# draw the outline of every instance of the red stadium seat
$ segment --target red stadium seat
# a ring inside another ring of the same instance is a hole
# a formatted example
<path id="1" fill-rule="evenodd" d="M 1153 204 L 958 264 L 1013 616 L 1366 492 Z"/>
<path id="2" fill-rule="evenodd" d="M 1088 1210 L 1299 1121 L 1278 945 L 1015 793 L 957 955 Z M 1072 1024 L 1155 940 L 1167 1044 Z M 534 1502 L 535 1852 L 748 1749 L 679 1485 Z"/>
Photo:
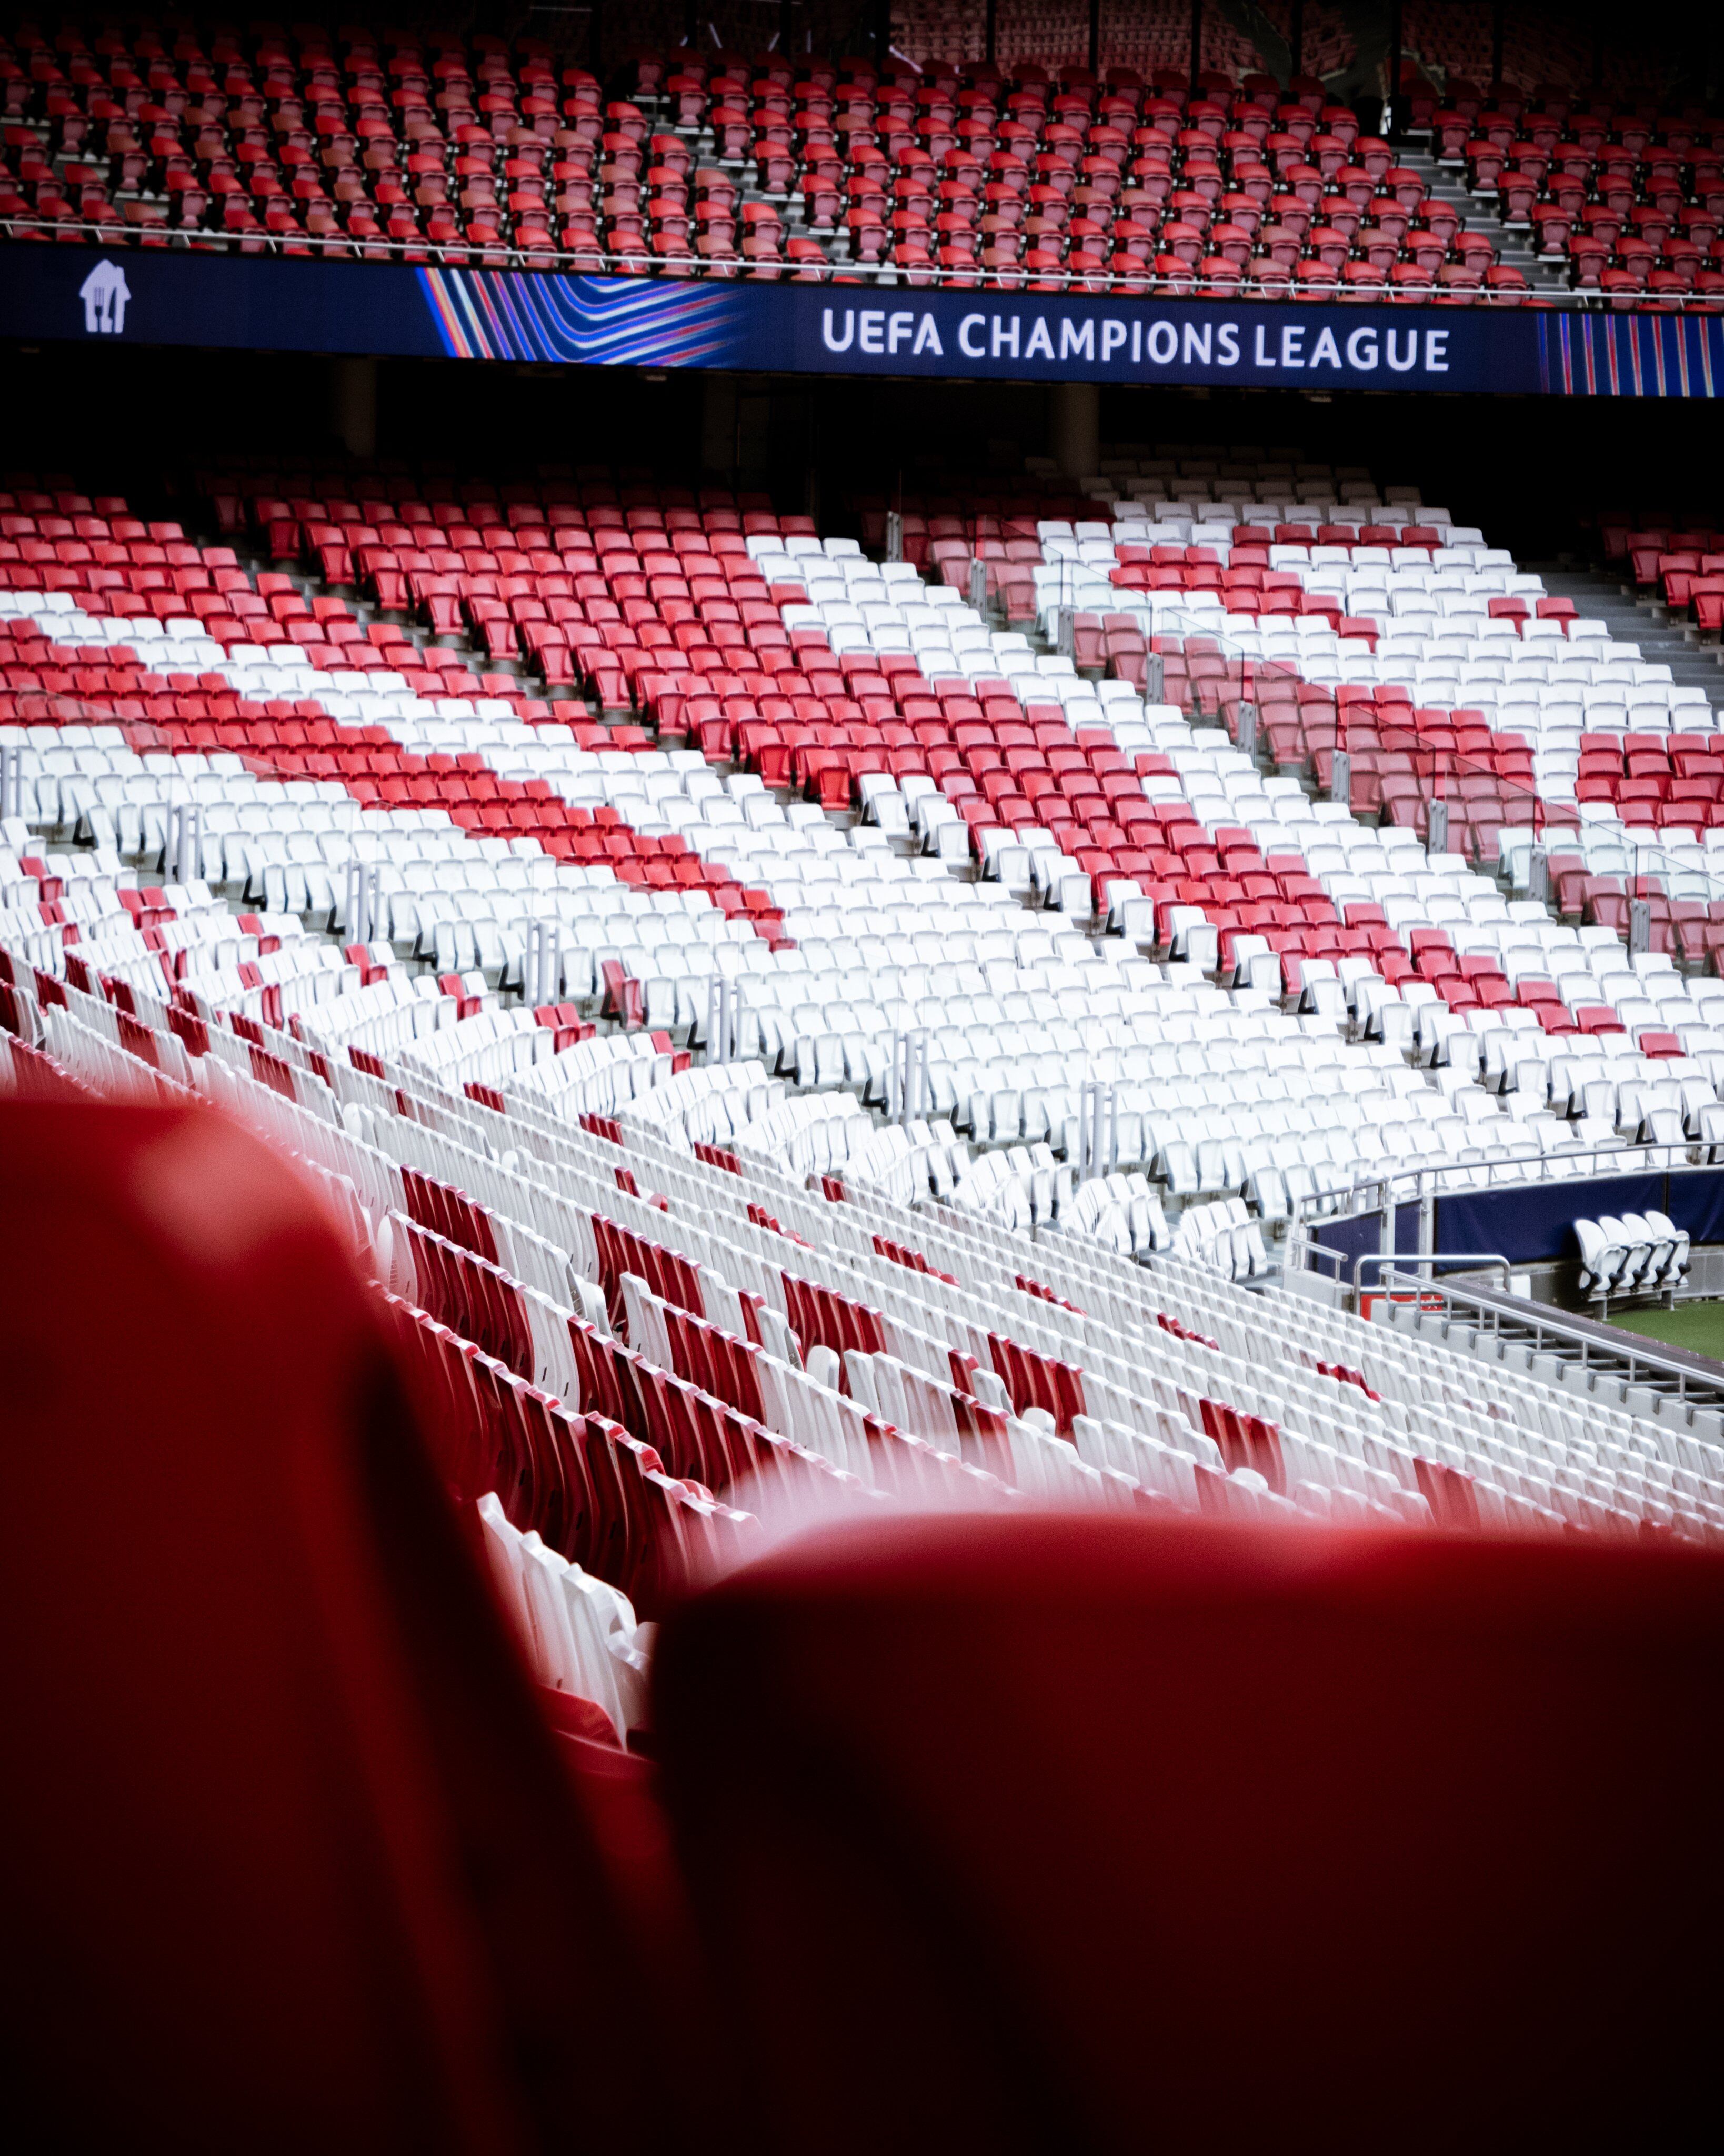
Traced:
<path id="1" fill-rule="evenodd" d="M 9 1945 L 3 1989 L 17 2104 L 41 2119 L 76 2097 L 80 2140 L 123 2133 L 156 2144 L 302 2146 L 331 2132 L 373 2148 L 483 2148 L 561 2137 L 576 2120 L 612 2147 L 641 2147 L 661 2134 L 671 2082 L 652 2061 L 630 1897 L 651 1885 L 654 1828 L 623 1767 L 599 1785 L 572 1779 L 431 1472 L 376 1317 L 315 1198 L 272 1155 L 212 1113 L 43 1106 L 0 1109 L 8 1464 L 3 1594 L 14 1758 L 3 1798 Z"/>
<path id="2" fill-rule="evenodd" d="M 1483 2116 L 1501 2133 L 1630 2138 L 1673 2134 L 1701 2097 L 1717 1988 L 1709 1974 L 1718 1908 L 1708 1799 L 1723 1761 L 1710 1702 L 1724 1628 L 1724 1569 L 1629 1550 L 1365 1536 L 1304 1537 L 1072 1517 L 876 1525 L 788 1550 L 673 1616 L 661 1641 L 655 1691 L 669 1803 L 764 2148 L 796 2148 L 815 2116 L 824 2148 L 1247 2147 L 1283 2138 L 1370 2147 L 1393 2114 L 1398 2142 L 1453 2148 Z"/>

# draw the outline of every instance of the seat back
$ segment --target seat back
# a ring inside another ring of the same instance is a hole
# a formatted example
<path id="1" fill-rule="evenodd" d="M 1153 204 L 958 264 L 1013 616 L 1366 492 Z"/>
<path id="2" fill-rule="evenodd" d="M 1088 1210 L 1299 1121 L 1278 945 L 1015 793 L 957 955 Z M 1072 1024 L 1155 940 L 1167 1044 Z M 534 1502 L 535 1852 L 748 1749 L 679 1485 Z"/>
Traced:
<path id="1" fill-rule="evenodd" d="M 1580 1251 L 1583 1268 L 1596 1281 L 1605 1278 L 1605 1268 L 1602 1262 L 1609 1248 L 1603 1231 L 1597 1223 L 1578 1218 L 1572 1224 Z"/>
<path id="2" fill-rule="evenodd" d="M 785 1549 L 670 1618 L 659 1644 L 654 1709 L 675 1830 L 733 2022 L 730 2050 L 761 2113 L 760 2148 L 826 2151 L 1379 2146 L 1386 2116 L 1398 2146 L 1453 2148 L 1481 2115 L 1507 2144 L 1534 2123 L 1606 2140 L 1675 2123 L 1700 2098 L 1720 1989 L 1711 1948 L 1720 1907 L 1710 1807 L 1724 1752 L 1713 1707 L 1724 1621 L 1724 1568 L 1711 1557 L 1490 1539 L 1218 1527 L 1078 1515 L 870 1523 Z"/>
<path id="3" fill-rule="evenodd" d="M 8 1943 L 0 1991 L 20 2112 L 77 2120 L 76 2138 L 189 2148 L 531 2149 L 582 2128 L 598 2147 L 647 2146 L 658 2117 L 623 1877 L 651 1832 L 623 1784 L 592 1792 L 572 1776 L 426 1457 L 372 1307 L 317 1199 L 274 1155 L 214 1113 L 38 1105 L 0 1109 L 0 1348 L 6 1372 L 6 1504 L 0 1511 L 0 1628 L 11 1759 L 0 1797 Z"/>

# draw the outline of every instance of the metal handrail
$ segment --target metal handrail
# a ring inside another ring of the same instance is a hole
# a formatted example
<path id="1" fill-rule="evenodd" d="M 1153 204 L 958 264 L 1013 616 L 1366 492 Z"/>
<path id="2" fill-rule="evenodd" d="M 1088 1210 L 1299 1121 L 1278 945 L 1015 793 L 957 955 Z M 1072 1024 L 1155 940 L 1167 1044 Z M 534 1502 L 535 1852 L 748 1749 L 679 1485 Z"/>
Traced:
<path id="1" fill-rule="evenodd" d="M 1512 1281 L 1511 1262 L 1498 1252 L 1444 1252 L 1420 1260 L 1420 1265 L 1464 1265 L 1473 1267 L 1486 1265 L 1501 1268 L 1506 1287 Z M 1387 1268 L 1387 1274 L 1379 1274 L 1379 1286 L 1387 1275 L 1396 1274 L 1398 1254 L 1364 1252 L 1356 1256 L 1352 1269 L 1353 1288 L 1356 1296 L 1362 1287 L 1362 1270 L 1369 1264 Z M 1421 1285 L 1429 1284 L 1419 1274 Z"/>
<path id="2" fill-rule="evenodd" d="M 1711 1163 L 1694 1162 L 1687 1157 L 1701 1140 L 1661 1145 L 1618 1139 L 1609 1142 L 1577 1142 L 1574 1152 L 1548 1153 L 1537 1147 L 1511 1149 L 1491 1160 L 1472 1163 L 1432 1163 L 1357 1178 L 1350 1183 L 1324 1187 L 1300 1199 L 1295 1224 L 1312 1227 L 1321 1220 L 1354 1218 L 1429 1196 L 1452 1194 L 1434 1188 L 1428 1193 L 1422 1188 L 1424 1177 L 1467 1175 L 1485 1178 L 1465 1188 L 1488 1188 L 1496 1170 L 1534 1162 L 1549 1170 L 1552 1163 L 1571 1163 L 1578 1158 L 1608 1158 L 1632 1155 L 1646 1173 L 1703 1168 Z M 1354 1210 L 1322 1214 L 1312 1209 L 1323 1199 L 1333 1198 L 1346 1203 L 1373 1192 L 1383 1193 L 1373 1203 L 1361 1204 Z M 1516 1178 L 1526 1181 L 1559 1181 L 1583 1183 L 1594 1178 L 1547 1173 L 1541 1177 Z M 1680 1155 L 1680 1160 L 1666 1157 L 1660 1171 L 1652 1157 Z M 1404 1196 L 1391 1195 L 1399 1187 L 1408 1187 Z"/>
<path id="3" fill-rule="evenodd" d="M 737 257 L 719 264 L 695 254 L 643 258 L 602 249 L 524 250 L 511 244 L 335 234 L 233 231 L 82 218 L 57 219 L 17 216 L 0 218 L 0 232 L 10 238 L 34 233 L 55 240 L 74 233 L 102 246 L 141 245 L 144 234 L 162 234 L 175 251 L 253 251 L 285 257 L 288 249 L 340 259 L 384 253 L 390 259 L 420 257 L 448 267 L 495 266 L 491 258 L 504 256 L 508 269 L 653 276 L 669 271 L 698 278 L 748 280 L 763 266 L 788 274 L 784 281 L 852 281 L 865 285 L 1019 292 L 1058 282 L 1058 290 L 1130 298 L 1198 298 L 1348 304 L 1440 304 L 1502 309 L 1527 306 L 1583 314 L 1637 312 L 1707 314 L 1724 311 L 1724 301 L 1696 293 L 1646 295 L 1643 303 L 1624 309 L 1619 296 L 1596 291 L 1529 286 L 1506 290 L 1439 285 L 1321 286 L 1306 293 L 1244 275 L 1237 281 L 1159 274 L 1147 267 L 1142 277 L 1110 270 L 1099 273 L 943 268 L 935 264 L 794 263 L 782 256 L 764 264 Z"/>
<path id="4" fill-rule="evenodd" d="M 1545 1337 L 1578 1352 L 1583 1369 L 1603 1363 L 1627 1363 L 1630 1375 L 1641 1369 L 1665 1381 L 1675 1381 L 1676 1399 L 1683 1402 L 1696 1391 L 1724 1404 L 1724 1381 L 1711 1380 L 1687 1365 L 1631 1342 L 1634 1336 L 1624 1335 L 1621 1347 L 1557 1316 L 1543 1316 L 1544 1306 L 1527 1303 L 1526 1312 L 1506 1310 L 1488 1296 L 1455 1285 L 1424 1281 L 1418 1273 L 1403 1272 L 1388 1265 L 1379 1278 L 1379 1286 L 1391 1294 L 1397 1283 L 1421 1296 L 1435 1295 L 1447 1303 L 1461 1302 L 1489 1320 L 1493 1337 L 1503 1338 L 1505 1317 L 1513 1326 L 1532 1332 L 1533 1353 L 1542 1352 Z"/>
<path id="5" fill-rule="evenodd" d="M 1367 1264 L 1393 1267 L 1408 1256 L 1420 1267 L 1451 1264 L 1491 1264 L 1502 1266 L 1506 1281 L 1511 1279 L 1511 1261 L 1499 1253 L 1431 1253 L 1424 1255 L 1376 1251 L 1358 1253 L 1352 1257 L 1351 1291 L 1356 1303 L 1362 1287 L 1362 1270 Z M 1343 1273 L 1347 1263 L 1348 1253 L 1321 1244 L 1304 1244 L 1302 1251 L 1309 1270 L 1316 1270 L 1316 1261 L 1333 1266 L 1336 1285 L 1344 1285 Z"/>

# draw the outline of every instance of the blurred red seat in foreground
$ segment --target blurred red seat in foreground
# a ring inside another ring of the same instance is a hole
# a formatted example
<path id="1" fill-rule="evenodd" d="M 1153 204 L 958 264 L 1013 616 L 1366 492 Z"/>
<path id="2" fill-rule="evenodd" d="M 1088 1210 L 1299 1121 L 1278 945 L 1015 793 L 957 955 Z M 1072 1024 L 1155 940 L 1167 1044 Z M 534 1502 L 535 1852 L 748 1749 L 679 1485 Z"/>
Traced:
<path id="1" fill-rule="evenodd" d="M 767 2150 L 1374 2148 L 1660 2144 L 1704 2100 L 1719 2002 L 1716 1834 L 1724 1568 L 1709 1558 L 1603 1548 L 1042 1517 L 878 1523 L 779 1553 L 672 1616 L 661 1635 L 654 1709 L 674 1828 Z"/>
<path id="2" fill-rule="evenodd" d="M 572 1777 L 424 1459 L 370 1305 L 311 1198 L 264 1148 L 214 1115 L 38 1105 L 0 1110 L 0 1343 L 5 1374 L 0 1601 L 8 1762 L 0 1799 L 7 1943 L 0 1985 L 13 2103 L 59 2145 L 415 2151 L 670 2147 L 656 2013 L 632 1951 L 650 1912 L 632 1906 L 650 1864 L 650 1825 L 620 1779 L 594 1792 Z"/>

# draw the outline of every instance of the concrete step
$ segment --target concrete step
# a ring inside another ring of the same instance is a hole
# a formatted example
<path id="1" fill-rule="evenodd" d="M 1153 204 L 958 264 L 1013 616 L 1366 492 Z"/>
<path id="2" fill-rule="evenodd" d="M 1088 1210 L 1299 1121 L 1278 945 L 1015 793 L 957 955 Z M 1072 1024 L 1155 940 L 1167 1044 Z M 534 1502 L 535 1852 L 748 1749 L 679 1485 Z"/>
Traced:
<path id="1" fill-rule="evenodd" d="M 1550 595 L 1572 598 L 1582 615 L 1603 622 L 1614 639 L 1637 644 L 1645 661 L 1669 665 L 1674 682 L 1705 689 L 1715 711 L 1724 707 L 1724 671 L 1716 647 L 1696 645 L 1684 633 L 1684 624 L 1665 618 L 1624 589 L 1619 578 L 1600 569 L 1566 563 L 1528 563 L 1528 569 L 1540 575 Z"/>
<path id="2" fill-rule="evenodd" d="M 1422 177 L 1429 194 L 1460 212 L 1465 228 L 1484 234 L 1493 241 L 1501 264 L 1518 270 L 1531 287 L 1541 292 L 1567 288 L 1567 263 L 1548 264 L 1536 254 L 1527 228 L 1517 226 L 1511 233 L 1503 223 L 1494 197 L 1474 195 L 1462 172 L 1439 165 L 1429 150 L 1403 149 L 1400 162 Z"/>

